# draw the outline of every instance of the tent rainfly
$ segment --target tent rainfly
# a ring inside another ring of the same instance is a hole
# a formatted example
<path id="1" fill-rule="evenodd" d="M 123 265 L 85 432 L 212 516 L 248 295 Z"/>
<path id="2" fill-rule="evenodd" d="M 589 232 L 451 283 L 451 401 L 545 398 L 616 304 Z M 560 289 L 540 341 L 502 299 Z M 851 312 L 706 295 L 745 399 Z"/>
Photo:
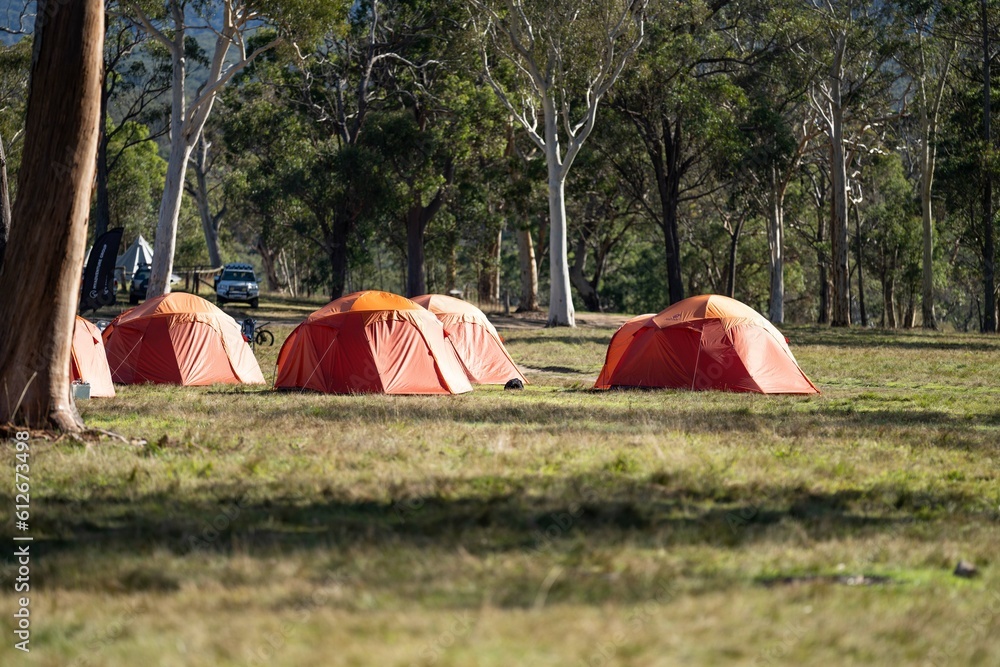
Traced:
<path id="1" fill-rule="evenodd" d="M 479 384 L 503 384 L 515 378 L 527 382 L 508 353 L 500 336 L 493 325 L 479 308 L 463 300 L 440 294 L 413 297 L 413 301 L 433 313 L 441 322 L 445 330 L 447 339 L 454 348 L 471 382 Z"/>
<path id="2" fill-rule="evenodd" d="M 605 363 L 595 387 L 601 389 L 616 387 L 649 387 L 787 394 L 814 394 L 819 392 L 799 367 L 782 334 L 758 312 L 738 301 L 720 295 L 703 295 L 682 300 L 656 315 L 636 318 L 622 326 L 611 341 Z"/>
<path id="3" fill-rule="evenodd" d="M 406 298 L 386 292 L 364 291 L 342 297 L 313 313 L 290 334 L 283 345 L 278 357 L 275 387 L 281 389 L 307 389 L 326 393 L 455 394 L 471 391 L 471 386 L 452 346 L 446 342 L 444 328 L 433 314 Z"/>
<path id="4" fill-rule="evenodd" d="M 71 381 L 84 381 L 91 385 L 90 397 L 114 397 L 115 393 L 101 332 L 94 324 L 84 318 L 77 316 L 74 331 L 73 342 L 71 352 Z"/>
<path id="5" fill-rule="evenodd" d="M 114 381 L 123 384 L 139 384 L 144 383 L 192 385 L 231 384 L 261 384 L 265 382 L 259 366 L 236 321 L 213 304 L 195 295 L 183 293 L 172 293 L 148 300 L 141 305 L 124 312 L 109 324 L 103 334 L 108 360 Z"/>

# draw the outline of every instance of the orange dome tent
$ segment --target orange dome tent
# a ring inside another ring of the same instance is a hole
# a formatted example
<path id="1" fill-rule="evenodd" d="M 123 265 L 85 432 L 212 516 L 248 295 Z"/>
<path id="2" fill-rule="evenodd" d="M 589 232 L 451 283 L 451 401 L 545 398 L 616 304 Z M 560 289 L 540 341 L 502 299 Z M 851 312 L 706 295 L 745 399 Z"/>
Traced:
<path id="1" fill-rule="evenodd" d="M 430 312 L 406 298 L 386 292 L 366 291 L 342 297 L 313 313 L 288 336 L 278 356 L 275 388 L 303 388 L 328 393 L 452 394 L 472 391 L 465 372 L 452 347 L 446 342 L 443 326 Z"/>
<path id="2" fill-rule="evenodd" d="M 808 394 L 819 393 L 799 367 L 780 332 L 756 311 L 738 301 L 720 295 L 703 295 L 683 300 L 654 316 L 642 316 L 629 321 L 616 333 L 610 345 L 607 360 L 595 388 L 606 389 L 614 386 L 684 388 L 695 390 L 711 389 L 742 392 Z"/>
<path id="3" fill-rule="evenodd" d="M 608 381 L 611 373 L 618 365 L 622 357 L 627 350 L 632 340 L 633 335 L 647 323 L 655 314 L 651 313 L 634 317 L 625 322 L 613 336 L 607 350 L 605 363 L 594 387 L 606 389 L 611 386 Z"/>
<path id="4" fill-rule="evenodd" d="M 184 293 L 172 293 L 148 300 L 144 303 L 119 315 L 104 331 L 103 336 L 113 380 L 123 384 L 155 383 L 188 385 L 233 384 L 262 384 L 264 380 L 258 364 L 250 348 L 243 339 L 240 328 L 234 319 L 209 302 L 197 296 Z"/>
<path id="5" fill-rule="evenodd" d="M 471 382 L 482 384 L 503 384 L 512 379 L 526 380 L 512 360 L 495 328 L 482 311 L 468 302 L 450 296 L 434 294 L 415 297 L 413 301 L 433 313 L 443 325 L 448 340 L 454 348 Z"/>
<path id="6" fill-rule="evenodd" d="M 90 384 L 90 397 L 115 397 L 115 392 L 102 338 L 101 331 L 91 322 L 77 315 L 74 331 L 73 342 L 71 352 L 71 381 L 83 381 Z"/>

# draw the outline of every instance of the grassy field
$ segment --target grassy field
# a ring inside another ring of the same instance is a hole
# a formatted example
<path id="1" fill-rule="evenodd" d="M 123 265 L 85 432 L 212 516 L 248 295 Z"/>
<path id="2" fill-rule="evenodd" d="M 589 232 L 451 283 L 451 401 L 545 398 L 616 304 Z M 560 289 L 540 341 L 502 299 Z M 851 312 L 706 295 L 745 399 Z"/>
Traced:
<path id="1" fill-rule="evenodd" d="M 81 404 L 86 423 L 133 439 L 35 441 L 32 446 L 33 626 L 31 665 L 330 666 L 334 665 L 985 665 L 1000 665 L 1000 340 L 972 335 L 787 328 L 794 352 L 822 396 L 791 397 L 679 392 L 591 392 L 615 318 L 586 316 L 579 330 L 547 330 L 523 320 L 502 319 L 499 327 L 532 383 L 523 393 L 484 387 L 460 397 L 353 397 L 276 393 L 260 388 L 120 387 L 118 398 Z M 4 609 L 0 665 L 21 664 L 13 648 L 12 547 L 0 559 Z M 285 302 L 261 308 L 281 339 L 312 306 Z M 257 350 L 265 376 L 271 380 L 278 346 Z M 960 558 L 974 562 L 980 573 L 970 580 L 952 575 Z M 3 447 L 3 468 L 13 473 L 13 447 Z M 14 503 L 5 484 L 0 499 L 6 509 Z M 15 528 L 5 508 L 3 536 Z"/>

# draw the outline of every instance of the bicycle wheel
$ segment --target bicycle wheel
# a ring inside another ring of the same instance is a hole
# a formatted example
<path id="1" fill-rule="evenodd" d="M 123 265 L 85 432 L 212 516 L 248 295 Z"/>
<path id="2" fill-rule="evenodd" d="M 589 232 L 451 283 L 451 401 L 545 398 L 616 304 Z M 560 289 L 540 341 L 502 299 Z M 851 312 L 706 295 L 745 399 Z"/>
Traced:
<path id="1" fill-rule="evenodd" d="M 257 332 L 255 336 L 255 341 L 257 345 L 266 345 L 270 346 L 274 344 L 274 337 L 272 333 L 266 329 L 262 329 Z"/>

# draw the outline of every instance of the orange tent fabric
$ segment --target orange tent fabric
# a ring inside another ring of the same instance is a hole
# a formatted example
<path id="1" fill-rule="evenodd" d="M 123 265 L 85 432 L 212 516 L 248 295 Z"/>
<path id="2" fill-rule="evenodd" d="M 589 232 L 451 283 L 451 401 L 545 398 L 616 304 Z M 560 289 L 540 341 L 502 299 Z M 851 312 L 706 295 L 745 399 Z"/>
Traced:
<path id="1" fill-rule="evenodd" d="M 234 319 L 207 301 L 195 295 L 183 293 L 173 293 L 147 300 L 142 304 L 119 315 L 104 331 L 103 337 L 114 381 L 123 384 L 158 383 L 192 386 L 218 384 L 263 384 L 264 379 L 250 346 L 243 339 L 240 328 Z"/>
<path id="2" fill-rule="evenodd" d="M 455 350 L 471 382 L 481 384 L 503 384 L 514 378 L 527 382 L 508 353 L 498 332 L 482 311 L 470 303 L 450 296 L 433 294 L 414 297 L 413 301 L 433 313 L 443 325 L 448 340 Z"/>
<path id="3" fill-rule="evenodd" d="M 279 353 L 275 387 L 309 389 L 326 393 L 449 394 L 464 393 L 472 389 L 455 351 L 446 341 L 443 326 L 430 312 L 406 298 L 386 292 L 366 291 L 342 297 L 313 313 L 290 334 Z"/>
<path id="4" fill-rule="evenodd" d="M 612 372 L 618 365 L 622 357 L 627 350 L 632 340 L 633 335 L 647 323 L 656 313 L 650 313 L 637 316 L 626 321 L 613 336 L 609 345 L 606 355 L 605 363 L 594 387 L 605 389 L 610 388 L 609 380 Z"/>
<path id="5" fill-rule="evenodd" d="M 90 397 L 114 397 L 115 393 L 101 332 L 93 323 L 77 315 L 75 325 L 71 356 L 71 381 L 83 381 L 90 384 Z"/>
<path id="6" fill-rule="evenodd" d="M 651 317 L 635 318 L 621 328 L 609 347 L 608 357 L 595 388 L 626 387 L 663 387 L 702 390 L 710 389 L 743 392 L 805 394 L 819 393 L 800 368 L 780 332 L 756 311 L 738 301 L 719 295 L 703 295 L 686 299 Z M 616 364 L 611 349 L 615 349 L 618 359 Z"/>

